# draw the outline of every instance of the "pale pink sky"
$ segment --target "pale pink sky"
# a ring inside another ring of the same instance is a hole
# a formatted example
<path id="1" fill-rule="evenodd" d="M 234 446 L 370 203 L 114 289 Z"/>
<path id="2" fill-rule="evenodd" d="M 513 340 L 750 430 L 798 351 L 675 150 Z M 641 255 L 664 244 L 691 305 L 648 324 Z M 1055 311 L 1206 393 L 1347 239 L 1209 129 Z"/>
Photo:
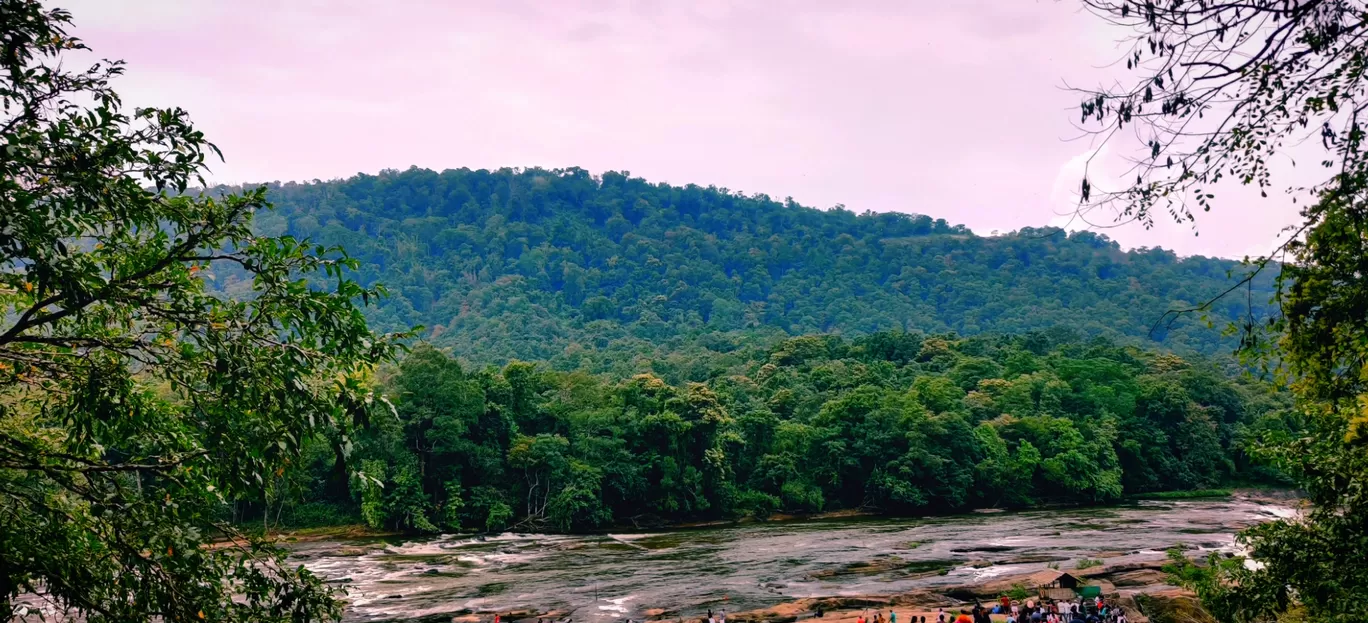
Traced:
<path id="1" fill-rule="evenodd" d="M 118 85 L 128 104 L 183 106 L 227 158 L 212 173 L 221 182 L 328 179 L 412 165 L 433 168 L 532 166 L 627 170 L 648 180 L 713 185 L 826 207 L 841 203 L 854 210 L 917 212 L 964 224 L 982 234 L 1066 222 L 1089 142 L 1073 141 L 1076 97 L 1061 88 L 1064 83 L 1094 86 L 1114 76 L 1119 34 L 1079 10 L 1078 0 L 921 0 L 890 2 L 571 1 L 135 0 L 50 0 L 73 11 L 79 35 L 101 56 L 127 60 L 128 72 Z M 1225 202 L 1198 221 L 1198 231 L 1166 223 L 1149 232 L 1133 225 L 1103 232 L 1127 246 L 1165 246 L 1181 253 L 1237 257 L 1265 250 L 1296 213 L 1277 199 Z"/>

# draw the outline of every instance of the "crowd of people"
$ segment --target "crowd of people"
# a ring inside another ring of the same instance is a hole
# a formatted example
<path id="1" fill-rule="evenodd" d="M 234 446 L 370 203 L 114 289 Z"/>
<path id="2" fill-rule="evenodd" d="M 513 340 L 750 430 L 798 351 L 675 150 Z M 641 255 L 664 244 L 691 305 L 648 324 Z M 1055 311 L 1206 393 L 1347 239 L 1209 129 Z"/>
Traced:
<path id="1" fill-rule="evenodd" d="M 944 608 L 938 612 L 936 623 L 991 623 L 993 614 L 1006 615 L 1006 623 L 1129 623 L 1125 609 L 1100 597 L 1068 601 L 1046 600 L 1034 600 L 1016 601 L 1004 596 L 999 603 L 990 608 L 977 603 L 972 609 L 962 609 L 956 614 L 947 613 Z"/>
<path id="2" fill-rule="evenodd" d="M 951 612 L 942 607 L 929 623 L 993 623 L 992 615 L 1006 615 L 1005 623 L 1128 623 L 1128 618 L 1124 608 L 1103 598 L 1067 600 L 1031 599 L 1019 601 L 1003 596 L 998 604 L 988 607 L 981 604 Z M 885 617 L 881 610 L 868 617 L 863 613 L 857 617 L 856 623 L 900 623 L 896 611 L 890 609 Z M 706 618 L 699 623 L 726 623 L 727 617 L 725 610 L 715 613 L 709 608 Z M 905 623 L 928 623 L 928 616 L 911 615 Z M 570 623 L 569 617 L 559 620 L 538 618 L 536 623 Z M 814 618 L 823 618 L 826 614 L 819 605 L 813 614 Z M 492 623 L 500 623 L 500 618 L 496 613 Z M 630 618 L 625 623 L 634 623 Z"/>
<path id="3" fill-rule="evenodd" d="M 1130 623 L 1124 607 L 1102 598 L 1068 600 L 1032 599 L 1016 601 L 1004 595 L 998 603 L 990 607 L 978 603 L 971 608 L 961 608 L 956 611 L 940 608 L 932 620 L 926 616 L 911 615 L 905 623 L 994 623 L 993 615 L 1005 615 L 1005 623 Z M 898 613 L 890 608 L 885 616 L 882 611 L 875 611 L 871 617 L 863 613 L 856 618 L 856 623 L 899 623 Z M 709 608 L 706 616 L 698 623 L 726 623 L 727 617 L 725 610 L 715 613 Z M 815 618 L 824 618 L 826 613 L 819 605 L 811 615 Z M 568 618 L 554 623 L 570 623 Z M 493 623 L 500 623 L 497 614 Z M 546 619 L 544 623 L 553 623 L 552 619 Z M 536 623 L 543 623 L 543 619 L 538 619 Z M 634 623 L 630 618 L 625 623 Z"/>
<path id="4" fill-rule="evenodd" d="M 944 608 L 939 609 L 931 623 L 993 623 L 992 615 L 1006 615 L 1006 623 L 1128 623 L 1128 618 L 1124 608 L 1098 597 L 1094 599 L 1080 599 L 1072 601 L 1040 600 L 1016 601 L 1004 596 L 999 604 L 989 607 L 979 604 L 970 608 L 948 611 Z M 889 610 L 886 617 L 878 610 L 870 618 L 861 613 L 855 623 L 899 623 L 896 611 Z M 913 615 L 907 623 L 928 623 L 928 617 Z M 824 617 L 820 607 L 815 613 L 815 617 Z M 719 623 L 710 616 L 709 623 Z"/>

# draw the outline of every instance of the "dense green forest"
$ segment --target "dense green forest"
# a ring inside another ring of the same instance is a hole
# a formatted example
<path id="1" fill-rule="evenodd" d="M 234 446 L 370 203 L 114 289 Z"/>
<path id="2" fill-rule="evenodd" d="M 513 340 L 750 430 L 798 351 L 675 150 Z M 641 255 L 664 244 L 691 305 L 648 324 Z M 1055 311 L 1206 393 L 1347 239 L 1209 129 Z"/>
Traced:
<path id="1" fill-rule="evenodd" d="M 268 186 L 276 210 L 257 215 L 257 230 L 342 246 L 361 263 L 355 276 L 362 285 L 384 283 L 391 296 L 369 312 L 373 327 L 388 330 L 424 325 L 427 339 L 469 362 L 502 364 L 515 359 L 546 362 L 556 369 L 630 374 L 650 370 L 670 380 L 702 380 L 698 359 L 749 345 L 769 346 L 786 336 L 816 333 L 855 335 L 894 330 L 960 334 L 1011 333 L 1061 326 L 1127 343 L 1152 345 L 1181 354 L 1226 353 L 1235 347 L 1195 316 L 1150 330 L 1166 311 L 1203 302 L 1230 286 L 1229 272 L 1243 273 L 1238 262 L 1198 257 L 1181 258 L 1161 249 L 1121 250 L 1116 243 L 1094 233 L 1037 228 L 989 238 L 929 217 L 897 213 L 855 213 L 840 207 L 820 210 L 716 188 L 654 184 L 614 171 L 595 176 L 583 170 L 450 170 L 439 173 L 416 168 L 336 181 Z M 1251 311 L 1261 318 L 1271 291 L 1271 278 L 1256 281 L 1248 295 L 1223 299 L 1211 316 L 1218 327 Z M 218 284 L 231 291 L 248 289 L 239 276 L 225 271 Z"/>
<path id="2" fill-rule="evenodd" d="M 1133 493 L 1196 488 L 1271 477 L 1248 461 L 1241 447 L 1252 437 L 1292 429 L 1286 398 L 1265 385 L 1232 380 L 1211 364 L 1116 344 L 1104 338 L 1081 339 L 1059 329 L 1016 336 L 954 337 L 885 332 L 849 339 L 828 334 L 791 338 L 739 365 L 715 360 L 707 382 L 672 385 L 648 373 L 620 380 L 526 363 L 470 370 L 435 348 L 420 344 L 396 369 L 376 380 L 395 405 L 397 418 L 379 418 L 357 443 L 350 460 L 365 476 L 349 483 L 329 445 L 320 441 L 307 452 L 303 468 L 286 471 L 273 485 L 268 520 L 297 525 L 364 519 L 373 526 L 414 531 L 527 529 L 588 530 L 615 525 L 859 508 L 902 514 L 944 513 L 979 507 L 1018 507 L 1047 502 L 1105 503 Z M 241 516 L 262 518 L 260 501 L 237 507 Z"/>
<path id="3" fill-rule="evenodd" d="M 275 210 L 257 215 L 255 229 L 344 247 L 360 264 L 353 276 L 365 285 L 384 283 L 391 295 L 368 313 L 378 329 L 425 325 L 424 342 L 395 370 L 381 370 L 375 383 L 395 404 L 397 417 L 374 420 L 344 464 L 332 443 L 317 442 L 303 466 L 283 472 L 273 485 L 269 505 L 240 503 L 234 512 L 300 525 L 363 519 L 373 526 L 414 531 L 528 529 L 571 530 L 850 508 L 914 515 L 1053 502 L 1104 503 L 1132 494 L 1274 477 L 1249 463 L 1243 448 L 1258 433 L 1290 429 L 1284 398 L 1263 386 L 1231 380 L 1222 333 L 1191 316 L 1151 329 L 1167 310 L 1204 302 L 1231 286 L 1239 263 L 1147 249 L 1125 252 L 1102 235 L 1046 229 L 986 237 L 926 216 L 819 210 L 721 189 L 652 184 L 625 174 L 566 170 L 430 171 L 413 169 L 339 181 L 269 186 Z M 1264 314 L 1272 283 L 1262 279 L 1212 311 L 1216 323 Z M 248 285 L 240 275 L 220 266 L 216 285 L 232 294 Z"/>

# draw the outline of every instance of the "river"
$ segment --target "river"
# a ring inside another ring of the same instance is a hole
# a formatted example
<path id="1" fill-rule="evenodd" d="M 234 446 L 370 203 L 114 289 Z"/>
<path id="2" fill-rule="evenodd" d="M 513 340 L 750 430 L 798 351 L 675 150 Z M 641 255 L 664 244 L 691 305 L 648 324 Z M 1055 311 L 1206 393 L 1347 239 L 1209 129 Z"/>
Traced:
<path id="1" fill-rule="evenodd" d="M 711 528 L 582 536 L 523 534 L 489 536 L 451 535 L 415 540 L 324 541 L 296 545 L 295 556 L 309 568 L 347 589 L 347 621 L 398 619 L 468 611 L 483 612 L 523 609 L 568 611 L 576 622 L 605 623 L 624 618 L 640 619 L 645 609 L 660 608 L 694 614 L 701 606 L 738 611 L 768 606 L 801 597 L 880 594 L 971 583 L 1000 575 L 1030 573 L 1051 562 L 1072 570 L 1079 559 L 1105 557 L 1111 562 L 1161 558 L 1165 549 L 1180 543 L 1200 551 L 1231 551 L 1237 529 L 1294 513 L 1289 507 L 1238 498 L 1213 500 L 1149 501 L 1118 507 L 1049 510 L 905 519 L 872 518 L 770 522 Z"/>

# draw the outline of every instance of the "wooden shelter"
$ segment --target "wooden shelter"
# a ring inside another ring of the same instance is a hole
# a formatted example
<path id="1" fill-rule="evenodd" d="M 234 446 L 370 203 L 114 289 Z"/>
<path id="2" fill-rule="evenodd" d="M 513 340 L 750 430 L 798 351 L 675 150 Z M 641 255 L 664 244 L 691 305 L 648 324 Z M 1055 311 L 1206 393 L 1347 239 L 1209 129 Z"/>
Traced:
<path id="1" fill-rule="evenodd" d="M 1057 600 L 1070 600 L 1076 596 L 1076 590 L 1083 584 L 1077 577 L 1065 572 L 1054 569 L 1046 569 L 1027 577 L 1028 585 L 1037 590 L 1042 597 Z"/>

